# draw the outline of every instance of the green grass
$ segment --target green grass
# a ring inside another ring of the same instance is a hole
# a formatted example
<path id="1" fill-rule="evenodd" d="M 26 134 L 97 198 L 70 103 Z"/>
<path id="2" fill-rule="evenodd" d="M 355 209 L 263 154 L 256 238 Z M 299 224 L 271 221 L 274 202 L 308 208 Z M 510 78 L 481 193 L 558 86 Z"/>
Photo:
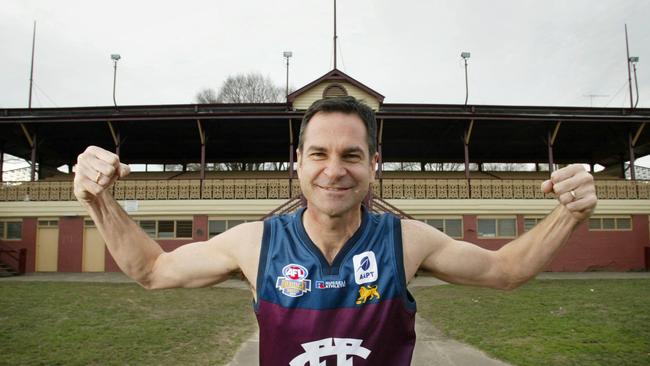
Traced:
<path id="1" fill-rule="evenodd" d="M 459 341 L 470 344 L 502 360 L 518 365 L 650 365 L 650 280 L 547 280 L 533 281 L 511 292 L 451 285 L 415 290 L 414 294 L 418 302 L 418 310 L 420 315 L 431 322 L 445 334 Z"/>
<path id="2" fill-rule="evenodd" d="M 251 292 L 233 289 L 213 288 L 206 289 L 147 291 L 134 284 L 49 283 L 39 282 L 0 282 L 0 365 L 141 365 L 145 364 L 166 365 L 207 365 L 224 364 L 230 361 L 240 344 L 252 334 L 256 327 L 251 301 Z"/>

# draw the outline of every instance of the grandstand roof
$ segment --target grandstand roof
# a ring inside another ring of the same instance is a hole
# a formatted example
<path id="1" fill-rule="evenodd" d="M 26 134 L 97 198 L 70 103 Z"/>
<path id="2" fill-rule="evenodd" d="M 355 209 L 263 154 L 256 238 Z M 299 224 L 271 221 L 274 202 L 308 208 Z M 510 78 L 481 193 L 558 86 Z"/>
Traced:
<path id="1" fill-rule="evenodd" d="M 0 109 L 0 142 L 4 147 L 4 152 L 29 160 L 31 150 L 22 126 L 32 135 L 36 134 L 41 165 L 56 166 L 74 162 L 78 154 L 91 143 L 114 151 L 114 141 L 107 122 L 111 123 L 120 136 L 122 160 L 131 163 L 182 163 L 199 161 L 201 140 L 197 120 L 206 134 L 206 161 L 211 162 L 235 162 L 289 161 L 290 119 L 293 136 L 297 139 L 302 111 L 293 111 L 284 103 L 269 104 L 218 104 L 154 105 L 105 107 Z M 383 121 L 382 140 L 383 161 L 464 162 L 462 137 L 470 122 L 474 120 L 469 147 L 471 162 L 548 162 L 547 138 L 561 121 L 554 144 L 554 159 L 556 163 L 591 162 L 607 166 L 617 164 L 628 155 L 628 134 L 636 135 L 641 125 L 650 119 L 650 109 L 594 108 L 475 105 L 405 104 L 382 104 L 377 113 L 377 121 Z M 641 130 L 634 153 L 638 156 L 650 154 L 650 127 Z"/>

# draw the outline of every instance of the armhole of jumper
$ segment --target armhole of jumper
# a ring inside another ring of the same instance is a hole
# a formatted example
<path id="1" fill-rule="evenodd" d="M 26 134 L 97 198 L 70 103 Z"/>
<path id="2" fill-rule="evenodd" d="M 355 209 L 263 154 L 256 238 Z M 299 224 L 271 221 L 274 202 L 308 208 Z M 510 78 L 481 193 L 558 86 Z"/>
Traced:
<path id="1" fill-rule="evenodd" d="M 404 264 L 402 239 L 401 220 L 398 216 L 392 216 L 393 222 L 393 241 L 395 264 L 399 282 L 399 287 L 406 310 L 412 312 L 416 312 L 416 303 L 414 298 L 407 288 L 406 278 Z"/>
<path id="2" fill-rule="evenodd" d="M 260 253 L 256 281 L 256 301 L 254 301 L 254 311 L 257 313 L 259 306 L 261 295 L 263 293 L 264 279 L 266 273 L 266 269 L 268 253 L 270 244 L 270 239 L 272 230 L 271 219 L 263 221 L 263 225 L 264 224 L 262 241 L 260 247 Z"/>

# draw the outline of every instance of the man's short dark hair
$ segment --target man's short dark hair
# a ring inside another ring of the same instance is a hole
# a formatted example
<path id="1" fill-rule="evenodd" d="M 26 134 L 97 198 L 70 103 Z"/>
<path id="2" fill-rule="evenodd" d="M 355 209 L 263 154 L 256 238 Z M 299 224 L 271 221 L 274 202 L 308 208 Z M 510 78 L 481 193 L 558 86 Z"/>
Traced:
<path id="1" fill-rule="evenodd" d="M 315 114 L 319 112 L 327 113 L 338 112 L 349 114 L 355 114 L 359 116 L 366 128 L 367 138 L 367 142 L 369 150 L 369 157 L 371 160 L 376 151 L 377 128 L 375 116 L 374 112 L 369 106 L 353 97 L 349 96 L 339 97 L 321 99 L 314 102 L 305 113 L 301 123 L 299 136 L 298 149 L 302 151 L 304 144 L 304 134 L 308 123 Z"/>

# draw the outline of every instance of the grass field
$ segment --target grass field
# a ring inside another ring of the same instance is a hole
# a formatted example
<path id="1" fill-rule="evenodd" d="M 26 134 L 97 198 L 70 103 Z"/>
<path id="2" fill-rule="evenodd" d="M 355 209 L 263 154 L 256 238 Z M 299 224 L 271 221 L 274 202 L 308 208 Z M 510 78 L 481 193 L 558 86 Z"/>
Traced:
<path id="1" fill-rule="evenodd" d="M 441 286 L 416 290 L 414 294 L 418 302 L 418 313 L 453 339 L 473 345 L 502 360 L 519 365 L 650 365 L 650 280 L 552 280 L 534 281 L 511 292 L 459 286 Z"/>
<path id="2" fill-rule="evenodd" d="M 147 291 L 134 284 L 18 282 L 2 281 L 0 285 L 0 365 L 215 365 L 227 363 L 239 346 L 256 328 L 248 291 L 219 288 L 184 290 Z M 650 280 L 546 280 L 532 282 L 512 292 L 457 286 L 440 286 L 415 290 L 419 314 L 451 337 L 477 347 L 498 358 L 516 365 L 650 365 Z"/>
<path id="3" fill-rule="evenodd" d="M 0 283 L 0 365 L 216 365 L 228 363 L 239 346 L 252 333 L 256 327 L 249 291 L 218 288 L 180 290 L 147 291 L 134 284 L 49 283 L 45 282 L 4 282 Z"/>

